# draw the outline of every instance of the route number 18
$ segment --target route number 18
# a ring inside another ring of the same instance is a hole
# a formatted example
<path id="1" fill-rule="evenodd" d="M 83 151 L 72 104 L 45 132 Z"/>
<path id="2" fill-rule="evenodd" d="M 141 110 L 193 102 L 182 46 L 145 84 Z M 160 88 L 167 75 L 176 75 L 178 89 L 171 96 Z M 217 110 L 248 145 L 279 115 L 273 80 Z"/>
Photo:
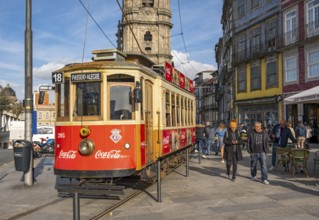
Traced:
<path id="1" fill-rule="evenodd" d="M 52 75 L 52 83 L 55 84 L 63 83 L 64 82 L 64 78 L 63 73 L 59 72 L 53 72 Z"/>

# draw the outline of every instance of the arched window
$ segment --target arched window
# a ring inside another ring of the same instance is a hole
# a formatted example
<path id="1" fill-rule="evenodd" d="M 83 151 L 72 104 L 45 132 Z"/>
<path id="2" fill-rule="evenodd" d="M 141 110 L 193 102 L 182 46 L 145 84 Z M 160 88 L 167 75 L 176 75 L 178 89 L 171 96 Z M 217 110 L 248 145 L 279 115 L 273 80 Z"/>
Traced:
<path id="1" fill-rule="evenodd" d="M 154 5 L 154 0 L 142 0 L 142 3 L 143 7 L 153 7 Z"/>
<path id="2" fill-rule="evenodd" d="M 144 41 L 152 41 L 152 33 L 151 35 L 150 31 L 146 31 L 146 33 L 144 35 Z"/>

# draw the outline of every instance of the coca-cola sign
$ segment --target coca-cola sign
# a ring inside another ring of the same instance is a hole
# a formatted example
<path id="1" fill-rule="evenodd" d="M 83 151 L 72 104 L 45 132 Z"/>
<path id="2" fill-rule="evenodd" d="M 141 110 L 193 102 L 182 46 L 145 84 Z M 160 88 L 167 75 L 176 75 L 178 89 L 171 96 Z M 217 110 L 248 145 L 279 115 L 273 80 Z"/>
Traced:
<path id="1" fill-rule="evenodd" d="M 98 159 L 119 159 L 121 156 L 120 152 L 122 151 L 120 150 L 115 150 L 105 151 L 105 152 L 101 150 L 98 150 L 95 155 L 95 158 Z"/>
<path id="2" fill-rule="evenodd" d="M 78 151 L 73 150 L 65 151 L 61 150 L 59 154 L 59 158 L 70 159 L 75 159 L 76 157 L 76 152 Z"/>

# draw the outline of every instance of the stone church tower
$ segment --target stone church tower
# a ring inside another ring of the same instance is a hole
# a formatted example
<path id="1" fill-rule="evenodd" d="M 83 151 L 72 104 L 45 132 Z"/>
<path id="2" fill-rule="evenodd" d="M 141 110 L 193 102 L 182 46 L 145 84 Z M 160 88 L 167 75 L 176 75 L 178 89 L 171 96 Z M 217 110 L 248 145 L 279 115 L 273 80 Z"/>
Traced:
<path id="1" fill-rule="evenodd" d="M 171 54 L 170 39 L 171 36 L 170 31 L 172 27 L 171 16 L 170 0 L 123 0 L 123 16 L 122 20 L 123 24 L 122 28 L 123 36 L 123 52 L 131 53 L 144 54 L 157 65 L 164 65 L 165 61 L 170 62 L 172 58 Z"/>

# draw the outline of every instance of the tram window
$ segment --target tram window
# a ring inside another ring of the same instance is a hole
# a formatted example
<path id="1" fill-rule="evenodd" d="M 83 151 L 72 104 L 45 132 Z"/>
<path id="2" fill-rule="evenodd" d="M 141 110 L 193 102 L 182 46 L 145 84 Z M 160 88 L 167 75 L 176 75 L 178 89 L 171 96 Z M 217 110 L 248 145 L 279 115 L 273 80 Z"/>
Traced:
<path id="1" fill-rule="evenodd" d="M 129 101 L 129 95 L 128 95 L 131 90 L 131 86 L 125 85 L 114 85 L 110 87 L 110 120 L 131 120 L 132 118 L 132 106 Z"/>
<path id="2" fill-rule="evenodd" d="M 62 84 L 57 84 L 57 94 L 58 99 L 57 108 L 57 117 L 59 118 L 68 117 L 69 115 L 69 93 L 70 95 L 69 86 L 69 79 L 65 79 L 64 83 Z"/>
<path id="3" fill-rule="evenodd" d="M 172 126 L 171 125 L 171 111 L 170 94 L 169 92 L 165 92 L 165 107 L 166 105 L 165 109 L 166 125 L 168 127 Z"/>
<path id="4" fill-rule="evenodd" d="M 175 94 L 171 94 L 171 106 L 172 122 L 172 126 L 176 126 L 176 115 L 175 100 Z"/>
<path id="5" fill-rule="evenodd" d="M 185 125 L 185 119 L 184 121 L 185 117 L 184 119 L 185 114 L 184 107 L 184 98 L 181 98 L 181 124 L 182 126 Z"/>
<path id="6" fill-rule="evenodd" d="M 177 118 L 176 116 L 177 122 L 177 126 L 180 126 L 180 115 L 181 117 L 180 110 L 181 110 L 180 105 L 180 98 L 178 95 L 176 98 L 177 113 Z"/>
<path id="7" fill-rule="evenodd" d="M 75 111 L 77 116 L 97 116 L 101 114 L 101 83 L 99 82 L 78 82 L 80 83 L 76 83 L 76 107 Z"/>

